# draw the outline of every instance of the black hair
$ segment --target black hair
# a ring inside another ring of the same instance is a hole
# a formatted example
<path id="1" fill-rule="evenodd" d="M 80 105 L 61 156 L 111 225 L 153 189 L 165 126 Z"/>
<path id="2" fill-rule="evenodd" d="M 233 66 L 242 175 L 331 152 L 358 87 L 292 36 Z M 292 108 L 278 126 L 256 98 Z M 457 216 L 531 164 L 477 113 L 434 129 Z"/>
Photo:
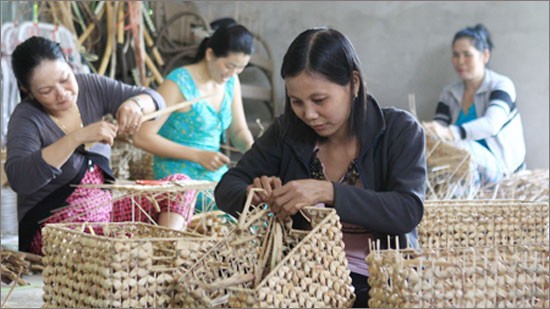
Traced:
<path id="1" fill-rule="evenodd" d="M 454 36 L 452 43 L 453 45 L 459 39 L 465 38 L 469 38 L 472 44 L 478 51 L 482 52 L 486 50 L 492 51 L 493 45 L 490 36 L 489 32 L 483 24 L 479 23 L 473 27 L 467 27 L 457 32 Z"/>
<path id="2" fill-rule="evenodd" d="M 211 36 L 204 39 L 199 46 L 193 62 L 196 63 L 204 59 L 207 48 L 211 48 L 213 51 L 216 57 L 225 57 L 231 52 L 237 53 L 241 52 L 247 55 L 251 55 L 253 50 L 253 35 L 247 28 L 239 24 L 233 23 L 235 24 L 229 23 L 229 25 L 220 25 Z"/>
<path id="3" fill-rule="evenodd" d="M 21 99 L 27 98 L 28 94 L 20 88 L 23 87 L 30 91 L 29 80 L 35 68 L 45 60 L 59 60 L 67 62 L 65 55 L 60 47 L 59 43 L 50 40 L 43 37 L 33 36 L 17 46 L 13 52 L 12 57 L 12 68 L 20 90 Z"/>
<path id="4" fill-rule="evenodd" d="M 283 59 L 281 70 L 281 78 L 294 77 L 305 71 L 320 74 L 330 81 L 342 86 L 350 84 L 350 93 L 352 98 L 350 115 L 348 120 L 350 136 L 360 135 L 364 123 L 366 119 L 367 90 L 363 80 L 360 61 L 350 40 L 342 33 L 333 29 L 322 27 L 309 29 L 298 35 L 290 45 Z M 288 95 L 286 95 L 285 112 L 291 126 L 301 122 L 292 109 Z M 357 97 L 353 95 L 354 83 L 354 71 L 359 75 L 359 81 Z"/>

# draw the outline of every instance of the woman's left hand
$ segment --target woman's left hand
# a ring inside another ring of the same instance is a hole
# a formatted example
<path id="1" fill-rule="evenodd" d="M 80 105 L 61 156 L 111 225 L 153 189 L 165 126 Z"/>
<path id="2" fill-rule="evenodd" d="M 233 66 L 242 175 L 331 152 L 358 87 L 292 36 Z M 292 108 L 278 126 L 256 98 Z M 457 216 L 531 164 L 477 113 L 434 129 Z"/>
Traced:
<path id="1" fill-rule="evenodd" d="M 119 129 L 118 132 L 121 135 L 132 135 L 138 131 L 143 121 L 143 114 L 139 106 L 135 103 L 133 101 L 127 100 L 120 106 L 117 112 L 116 117 Z"/>
<path id="2" fill-rule="evenodd" d="M 334 194 L 333 193 L 333 187 L 331 182 L 309 179 L 305 179 L 301 180 L 295 180 L 290 182 L 279 188 L 273 190 L 268 204 L 273 212 L 279 219 L 283 220 L 295 214 L 301 209 L 306 206 L 312 206 L 319 203 L 332 203 Z"/>

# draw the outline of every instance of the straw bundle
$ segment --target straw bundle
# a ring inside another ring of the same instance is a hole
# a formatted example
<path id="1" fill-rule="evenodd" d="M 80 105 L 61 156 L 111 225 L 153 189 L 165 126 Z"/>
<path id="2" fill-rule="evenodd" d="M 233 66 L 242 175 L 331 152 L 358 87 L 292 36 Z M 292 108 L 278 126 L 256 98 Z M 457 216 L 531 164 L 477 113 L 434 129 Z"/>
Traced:
<path id="1" fill-rule="evenodd" d="M 43 269 L 42 257 L 40 256 L 29 253 L 10 250 L 5 249 L 0 247 L 0 275 L 2 283 L 10 284 L 13 280 L 19 285 L 27 285 L 28 283 L 20 277 L 22 275 L 27 275 L 33 272 L 41 272 Z"/>
<path id="2" fill-rule="evenodd" d="M 372 250 L 366 260 L 370 271 L 369 283 L 371 287 L 369 305 L 373 308 L 500 308 L 508 307 L 523 308 L 548 308 L 550 304 L 548 296 L 550 292 L 550 276 L 549 249 L 547 244 L 534 245 L 503 246 L 488 248 L 447 248 L 414 250 L 410 249 L 398 250 Z"/>
<path id="3" fill-rule="evenodd" d="M 121 139 L 115 139 L 111 151 L 110 165 L 114 175 L 118 179 L 130 179 L 129 163 L 132 158 L 134 154 L 134 146 Z M 152 178 L 140 178 L 143 179 L 153 179 Z"/>
<path id="4" fill-rule="evenodd" d="M 111 153 L 111 167 L 115 176 L 120 179 L 134 180 L 147 179 L 153 179 L 153 173 L 152 169 L 153 161 L 153 157 L 150 153 L 146 152 L 141 149 L 136 147 L 124 140 L 119 139 L 115 139 Z"/>
<path id="5" fill-rule="evenodd" d="M 550 223 L 548 203 L 507 200 L 449 200 L 445 201 L 426 201 L 423 219 L 418 227 L 419 243 L 425 247 L 450 247 L 487 246 L 547 242 L 549 238 L 549 229 Z"/>
<path id="6" fill-rule="evenodd" d="M 308 207 L 303 209 L 304 214 L 311 219 L 311 230 L 305 231 L 292 229 L 290 224 L 280 224 L 275 221 L 266 208 L 258 207 L 242 213 L 237 227 L 180 277 L 175 307 L 214 307 L 219 306 L 242 307 L 350 307 L 354 300 L 354 294 L 342 240 L 341 224 L 334 209 L 314 208 Z"/>
<path id="7" fill-rule="evenodd" d="M 550 200 L 549 183 L 549 170 L 538 169 L 540 170 L 526 170 L 513 174 L 496 184 L 492 184 L 484 187 L 480 190 L 476 197 L 480 199 L 511 199 L 543 202 L 547 202 Z"/>
<path id="8" fill-rule="evenodd" d="M 435 138 L 426 134 L 426 154 L 428 171 L 426 199 L 470 198 L 477 192 L 477 187 L 471 169 L 471 159 L 468 151 L 457 147 L 450 143 Z"/>
<path id="9" fill-rule="evenodd" d="M 43 230 L 44 252 L 44 307 L 66 307 L 70 308 L 85 307 L 111 307 L 138 308 L 167 307 L 171 304 L 175 289 L 177 271 L 181 271 L 190 267 L 214 245 L 214 239 L 199 235 L 141 223 L 64 223 L 47 225 Z"/>

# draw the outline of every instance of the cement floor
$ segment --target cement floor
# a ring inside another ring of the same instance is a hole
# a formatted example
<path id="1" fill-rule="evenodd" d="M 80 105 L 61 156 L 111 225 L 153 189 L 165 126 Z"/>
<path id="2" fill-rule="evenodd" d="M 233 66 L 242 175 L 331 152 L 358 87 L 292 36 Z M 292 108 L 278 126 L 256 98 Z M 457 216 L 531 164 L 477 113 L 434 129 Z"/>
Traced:
<path id="1" fill-rule="evenodd" d="M 24 286 L 16 286 L 8 297 L 11 287 L 3 284 L 1 288 L 1 300 L 2 308 L 40 308 L 43 304 L 42 296 L 43 294 L 43 279 L 41 274 L 35 274 L 31 275 L 26 275 L 22 276 L 22 279 L 31 284 Z M 8 298 L 6 303 L 5 301 L 6 297 Z"/>

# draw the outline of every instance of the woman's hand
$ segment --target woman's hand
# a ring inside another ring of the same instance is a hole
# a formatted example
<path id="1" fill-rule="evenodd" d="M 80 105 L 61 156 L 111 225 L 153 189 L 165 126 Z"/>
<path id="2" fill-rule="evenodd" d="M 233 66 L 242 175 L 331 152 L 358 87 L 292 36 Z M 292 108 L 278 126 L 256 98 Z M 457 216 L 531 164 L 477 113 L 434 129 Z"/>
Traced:
<path id="1" fill-rule="evenodd" d="M 198 154 L 198 158 L 197 162 L 206 169 L 210 171 L 215 171 L 222 167 L 222 166 L 226 165 L 230 163 L 230 159 L 222 153 L 218 152 L 209 151 L 201 150 Z"/>
<path id="2" fill-rule="evenodd" d="M 84 127 L 72 133 L 75 134 L 79 144 L 86 144 L 98 142 L 113 145 L 114 140 L 117 134 L 118 126 L 114 124 L 102 120 L 91 124 Z"/>
<path id="3" fill-rule="evenodd" d="M 429 122 L 423 122 L 423 125 L 427 134 L 431 136 L 433 136 L 444 141 L 451 142 L 455 140 L 455 138 L 452 131 L 450 127 L 446 127 L 441 125 L 437 122 L 436 121 L 433 121 Z"/>
<path id="4" fill-rule="evenodd" d="M 274 189 L 271 193 L 268 204 L 273 212 L 279 219 L 284 220 L 289 216 L 296 214 L 299 210 L 306 206 L 312 206 L 319 203 L 332 204 L 334 199 L 334 191 L 332 183 L 328 181 L 324 181 L 309 179 L 304 179 L 302 180 L 295 180 L 288 183 L 281 187 Z"/>
<path id="5" fill-rule="evenodd" d="M 264 176 L 254 178 L 253 183 L 247 187 L 247 196 L 252 188 L 260 188 L 266 191 L 264 192 L 255 192 L 252 200 L 252 204 L 257 205 L 264 202 L 268 202 L 272 192 L 274 190 L 281 187 L 282 185 L 280 178 L 276 177 Z"/>
<path id="6" fill-rule="evenodd" d="M 127 100 L 120 106 L 116 114 L 116 118 L 119 129 L 118 133 L 121 135 L 132 135 L 138 131 L 143 121 L 143 115 L 142 111 L 135 101 Z"/>

